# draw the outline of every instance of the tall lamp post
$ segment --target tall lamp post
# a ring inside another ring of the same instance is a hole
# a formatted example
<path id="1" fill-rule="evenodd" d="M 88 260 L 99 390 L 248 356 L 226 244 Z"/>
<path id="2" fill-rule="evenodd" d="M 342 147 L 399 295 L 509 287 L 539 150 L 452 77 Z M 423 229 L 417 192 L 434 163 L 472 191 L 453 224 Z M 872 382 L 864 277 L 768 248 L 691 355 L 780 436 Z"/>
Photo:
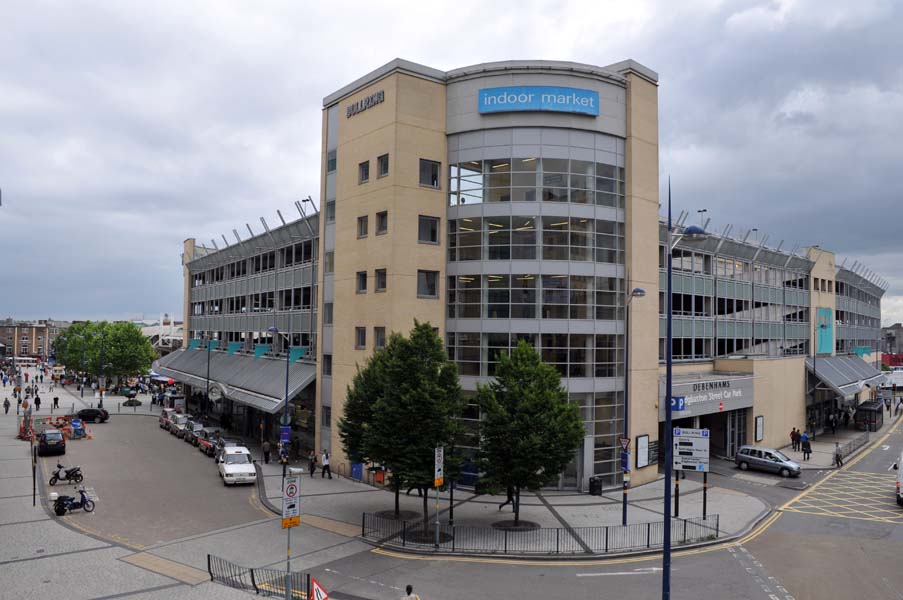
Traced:
<path id="1" fill-rule="evenodd" d="M 629 345 L 630 325 L 630 304 L 634 298 L 643 298 L 646 294 L 645 290 L 641 288 L 634 288 L 626 294 L 625 305 L 625 368 L 624 391 L 624 438 L 630 440 L 629 425 L 629 380 L 630 376 L 629 365 L 629 355 L 630 349 Z M 626 448 L 622 451 L 628 454 L 622 459 L 623 463 L 622 467 L 623 475 L 622 525 L 627 526 L 628 494 L 630 479 L 630 460 L 629 453 Z"/>
<path id="2" fill-rule="evenodd" d="M 675 233 L 672 221 L 670 180 L 668 190 L 667 255 L 666 259 L 667 271 L 666 312 L 667 320 L 665 355 L 666 359 L 665 414 L 665 466 L 663 511 L 664 521 L 663 539 L 662 600 L 670 600 L 671 550 L 671 490 L 670 486 L 673 465 L 672 416 L 671 398 L 672 394 L 672 365 L 673 361 L 672 332 L 673 311 L 672 302 L 672 273 L 673 249 L 681 240 L 702 241 L 708 236 L 702 227 L 692 225 L 683 229 L 681 233 Z"/>
<path id="3" fill-rule="evenodd" d="M 103 323 L 101 326 L 101 332 L 100 367 L 101 371 L 100 375 L 99 396 L 98 408 L 103 408 L 103 403 L 106 381 L 106 377 L 105 373 L 107 365 L 105 362 L 105 327 Z"/>

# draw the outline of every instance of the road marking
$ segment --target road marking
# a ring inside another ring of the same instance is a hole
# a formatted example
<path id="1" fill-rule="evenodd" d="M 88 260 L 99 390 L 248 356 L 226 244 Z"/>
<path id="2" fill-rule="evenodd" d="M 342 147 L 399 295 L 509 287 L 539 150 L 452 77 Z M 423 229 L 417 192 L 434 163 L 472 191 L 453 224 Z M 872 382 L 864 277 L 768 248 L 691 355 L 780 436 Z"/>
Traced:
<path id="1" fill-rule="evenodd" d="M 608 572 L 586 573 L 577 573 L 575 577 L 592 577 L 613 576 L 636 575 L 652 575 L 662 573 L 662 568 L 654 567 L 644 568 L 635 569 L 632 571 Z M 677 570 L 672 568 L 672 572 Z"/>
<path id="2" fill-rule="evenodd" d="M 145 552 L 141 552 L 120 558 L 122 561 L 191 585 L 196 585 L 209 581 L 210 577 L 208 573 L 199 569 Z"/>

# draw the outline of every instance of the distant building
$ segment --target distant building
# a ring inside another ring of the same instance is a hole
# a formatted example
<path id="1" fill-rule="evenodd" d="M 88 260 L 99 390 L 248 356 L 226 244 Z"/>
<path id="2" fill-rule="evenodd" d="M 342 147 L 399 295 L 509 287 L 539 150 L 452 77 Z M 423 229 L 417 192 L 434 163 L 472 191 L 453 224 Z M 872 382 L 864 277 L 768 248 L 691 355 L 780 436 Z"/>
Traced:
<path id="1" fill-rule="evenodd" d="M 183 323 L 175 320 L 165 313 L 159 321 L 151 322 L 135 322 L 140 327 L 144 336 L 148 338 L 159 356 L 165 356 L 171 352 L 182 347 L 183 329 Z"/>
<path id="2" fill-rule="evenodd" d="M 881 329 L 882 351 L 889 354 L 898 354 L 903 353 L 903 323 L 897 323 Z"/>
<path id="3" fill-rule="evenodd" d="M 11 318 L 0 321 L 0 341 L 5 347 L 5 355 L 11 357 L 21 357 L 48 358 L 52 352 L 52 345 L 57 336 L 71 324 L 68 322 L 49 319 L 33 321 L 18 321 Z"/>

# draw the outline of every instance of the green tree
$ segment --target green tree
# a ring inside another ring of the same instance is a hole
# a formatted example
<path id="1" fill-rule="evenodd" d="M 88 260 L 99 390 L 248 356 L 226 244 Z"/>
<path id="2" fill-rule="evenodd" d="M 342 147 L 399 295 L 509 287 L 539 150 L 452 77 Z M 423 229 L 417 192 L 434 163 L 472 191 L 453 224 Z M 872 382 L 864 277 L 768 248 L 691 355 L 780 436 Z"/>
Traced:
<path id="1" fill-rule="evenodd" d="M 94 375 L 122 377 L 146 373 L 150 368 L 156 354 L 150 342 L 134 324 L 125 322 L 108 323 L 104 321 L 76 323 L 69 327 L 57 337 L 54 343 L 54 354 L 58 362 L 75 371 L 81 371 L 84 357 L 85 371 Z"/>
<path id="2" fill-rule="evenodd" d="M 344 415 L 339 424 L 344 450 L 348 456 L 385 465 L 392 473 L 392 480 L 395 491 L 395 512 L 399 514 L 399 493 L 402 484 L 428 489 L 433 485 L 434 447 L 453 444 L 458 428 L 457 419 L 461 411 L 460 389 L 456 366 L 449 361 L 441 340 L 429 324 L 416 322 L 408 338 L 396 333 L 392 334 L 385 349 L 375 353 L 355 377 L 348 389 Z M 428 504 L 425 496 L 423 502 L 424 528 L 428 527 Z"/>
<path id="3" fill-rule="evenodd" d="M 555 368 L 543 362 L 536 350 L 524 341 L 520 341 L 509 357 L 500 353 L 494 381 L 485 386 L 478 386 L 477 400 L 481 408 L 483 418 L 480 426 L 481 442 L 479 457 L 482 485 L 491 490 L 514 488 L 515 524 L 519 523 L 520 493 L 522 489 L 539 489 L 554 482 L 582 444 L 586 432 L 577 406 L 569 403 L 567 391 L 562 387 L 559 375 Z"/>

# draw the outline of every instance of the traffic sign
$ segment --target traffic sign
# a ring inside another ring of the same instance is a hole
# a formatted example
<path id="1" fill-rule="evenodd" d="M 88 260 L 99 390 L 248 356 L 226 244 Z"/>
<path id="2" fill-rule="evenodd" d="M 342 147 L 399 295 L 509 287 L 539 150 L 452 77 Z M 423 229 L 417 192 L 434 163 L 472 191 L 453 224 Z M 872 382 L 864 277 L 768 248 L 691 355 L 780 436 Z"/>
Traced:
<path id="1" fill-rule="evenodd" d="M 626 474 L 630 471 L 630 457 L 631 455 L 629 451 L 624 450 L 620 454 L 621 464 L 621 468 L 622 472 Z"/>
<path id="2" fill-rule="evenodd" d="M 285 443 L 289 443 L 290 439 L 291 430 L 290 426 L 284 425 L 280 427 L 280 441 L 285 444 Z"/>
<path id="3" fill-rule="evenodd" d="M 296 476 L 287 476 L 284 480 L 283 496 L 282 525 L 282 529 L 298 526 L 300 523 L 300 477 Z"/>
<path id="4" fill-rule="evenodd" d="M 622 450 L 626 450 L 629 448 L 630 442 L 630 438 L 628 437 L 619 437 L 619 439 L 620 445 Z"/>
<path id="5" fill-rule="evenodd" d="M 673 429 L 673 467 L 677 470 L 687 470 L 703 472 L 709 472 L 709 449 L 710 431 L 706 429 L 678 428 Z"/>
<path id="6" fill-rule="evenodd" d="M 682 411 L 686 410 L 686 399 L 683 395 L 678 397 L 671 397 L 671 411 Z"/>
<path id="7" fill-rule="evenodd" d="M 328 600 L 328 593 L 322 586 L 315 578 L 311 577 L 311 583 L 310 598 L 313 600 Z"/>
<path id="8" fill-rule="evenodd" d="M 439 488 L 444 484 L 444 447 L 436 447 L 435 452 L 435 458 L 434 487 Z"/>
<path id="9" fill-rule="evenodd" d="M 282 414 L 279 419 L 282 426 L 286 426 L 290 425 L 291 421 L 291 416 L 287 414 Z"/>

